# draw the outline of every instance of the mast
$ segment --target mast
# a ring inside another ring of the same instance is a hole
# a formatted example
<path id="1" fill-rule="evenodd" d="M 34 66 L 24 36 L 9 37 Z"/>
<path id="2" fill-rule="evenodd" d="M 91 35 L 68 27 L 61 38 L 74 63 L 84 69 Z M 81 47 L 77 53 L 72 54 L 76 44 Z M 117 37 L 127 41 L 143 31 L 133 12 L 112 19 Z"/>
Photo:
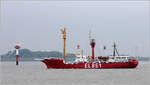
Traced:
<path id="1" fill-rule="evenodd" d="M 94 53 L 95 43 L 96 45 L 95 40 L 96 39 L 92 39 L 91 36 L 91 29 L 89 32 L 89 39 L 92 50 L 92 54 L 91 58 L 93 59 L 90 60 L 94 61 L 94 56 L 95 58 Z M 88 57 L 88 59 L 89 59 L 89 58 Z"/>
<path id="2" fill-rule="evenodd" d="M 94 49 L 96 42 L 95 44 L 95 39 L 91 39 L 90 46 L 91 44 L 92 50 L 92 61 L 94 61 Z"/>
<path id="3" fill-rule="evenodd" d="M 83 59 L 83 48 L 81 51 L 81 56 Z"/>
<path id="4" fill-rule="evenodd" d="M 113 48 L 114 46 L 113 56 L 115 56 L 115 55 L 116 43 L 114 42 Z"/>
<path id="5" fill-rule="evenodd" d="M 89 37 L 89 44 L 91 40 L 91 30 L 89 30 L 89 34 L 88 39 Z M 87 52 L 89 53 L 88 56 L 89 54 L 89 58 L 87 59 L 91 60 L 90 59 L 91 52 Z M 89 46 L 89 51 L 90 51 L 91 48 Z"/>
<path id="6" fill-rule="evenodd" d="M 63 54 L 64 58 L 65 61 L 66 57 L 66 28 L 64 26 L 64 29 L 61 29 L 62 35 L 63 35 L 64 45 L 63 53 L 64 55 Z"/>
<path id="7" fill-rule="evenodd" d="M 114 40 L 114 43 L 113 48 L 114 46 L 113 56 L 116 56 L 116 52 L 119 57 L 119 54 L 116 48 L 116 42 Z"/>

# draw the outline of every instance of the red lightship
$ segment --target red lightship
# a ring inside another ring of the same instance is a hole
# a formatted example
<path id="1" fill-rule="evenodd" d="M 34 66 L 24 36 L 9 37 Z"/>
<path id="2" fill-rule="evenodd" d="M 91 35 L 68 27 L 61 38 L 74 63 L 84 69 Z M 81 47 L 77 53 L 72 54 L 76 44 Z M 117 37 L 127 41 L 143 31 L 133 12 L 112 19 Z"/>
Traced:
<path id="1" fill-rule="evenodd" d="M 57 69 L 93 69 L 110 68 L 136 68 L 138 64 L 138 61 L 135 59 L 130 59 L 130 57 L 128 56 L 119 56 L 118 52 L 116 48 L 116 44 L 115 41 L 113 46 L 114 48 L 113 56 L 110 56 L 106 57 L 100 56 L 96 58 L 95 59 L 94 54 L 95 40 L 93 39 L 92 38 L 90 44 L 92 48 L 92 56 L 87 56 L 89 57 L 84 56 L 82 52 L 82 55 L 76 55 L 76 60 L 73 62 L 65 62 L 66 57 L 65 53 L 66 39 L 66 30 L 64 27 L 64 30 L 61 30 L 63 35 L 64 43 L 64 59 L 54 58 L 46 58 L 40 61 L 46 64 L 44 65 L 46 65 L 48 69 L 52 68 Z M 116 53 L 118 54 L 116 57 Z"/>

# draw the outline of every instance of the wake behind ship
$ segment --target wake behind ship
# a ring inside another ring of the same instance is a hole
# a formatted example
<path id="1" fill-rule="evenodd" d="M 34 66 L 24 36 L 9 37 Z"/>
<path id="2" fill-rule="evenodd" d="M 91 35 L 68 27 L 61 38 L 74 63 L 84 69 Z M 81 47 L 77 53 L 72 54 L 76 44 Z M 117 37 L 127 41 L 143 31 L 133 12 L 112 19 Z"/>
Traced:
<path id="1" fill-rule="evenodd" d="M 63 35 L 64 45 L 64 50 L 63 48 L 64 54 L 63 52 L 64 59 L 54 58 L 46 58 L 40 61 L 46 64 L 44 65 L 46 65 L 48 69 L 52 68 L 57 69 L 93 69 L 110 68 L 136 68 L 138 64 L 138 61 L 136 59 L 132 59 L 128 56 L 119 56 L 118 52 L 116 48 L 116 43 L 114 42 L 113 48 L 114 46 L 113 56 L 109 56 L 105 57 L 103 56 L 99 56 L 95 58 L 94 54 L 94 50 L 95 44 L 96 44 L 94 39 L 89 39 L 91 40 L 90 43 L 92 50 L 92 56 L 85 56 L 83 55 L 83 51 L 81 51 L 81 54 L 77 54 L 76 57 L 75 61 L 73 62 L 67 62 L 65 61 L 66 57 L 65 50 L 66 52 L 65 46 L 66 48 L 66 28 L 65 28 L 62 30 L 61 31 Z M 117 57 L 116 55 L 117 52 Z"/>

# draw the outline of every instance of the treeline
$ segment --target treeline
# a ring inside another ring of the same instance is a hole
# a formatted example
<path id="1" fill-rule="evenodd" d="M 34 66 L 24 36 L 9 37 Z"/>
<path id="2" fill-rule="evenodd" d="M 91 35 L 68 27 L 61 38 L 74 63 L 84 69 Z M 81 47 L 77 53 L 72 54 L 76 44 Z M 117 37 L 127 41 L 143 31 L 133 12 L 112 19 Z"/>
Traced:
<path id="1" fill-rule="evenodd" d="M 19 60 L 24 61 L 34 61 L 36 59 L 42 59 L 47 57 L 48 58 L 52 57 L 55 58 L 63 58 L 63 53 L 58 51 L 32 51 L 28 49 L 23 49 L 19 50 Z M 1 55 L 0 54 L 1 58 L 1 61 L 15 61 L 16 59 L 15 53 L 16 55 L 15 50 L 12 51 L 9 51 L 8 53 Z M 75 54 L 68 53 L 67 55 L 67 59 L 65 60 L 71 61 L 75 60 L 76 56 L 75 58 Z M 150 57 L 136 57 L 136 59 L 138 59 L 140 61 L 150 61 Z"/>
<path id="2" fill-rule="evenodd" d="M 56 51 L 32 51 L 28 49 L 22 49 L 20 50 L 19 51 L 19 59 L 22 61 L 32 61 L 36 59 L 36 58 L 41 59 L 46 58 L 44 57 L 49 57 L 47 58 L 51 57 L 60 58 L 64 58 L 62 56 L 64 55 L 60 52 Z M 16 58 L 15 54 L 15 50 L 13 51 L 9 51 L 8 53 L 1 55 L 1 60 L 4 61 L 15 61 L 15 56 Z M 66 55 L 70 57 L 67 58 L 74 58 L 75 56 L 76 55 L 70 53 Z"/>

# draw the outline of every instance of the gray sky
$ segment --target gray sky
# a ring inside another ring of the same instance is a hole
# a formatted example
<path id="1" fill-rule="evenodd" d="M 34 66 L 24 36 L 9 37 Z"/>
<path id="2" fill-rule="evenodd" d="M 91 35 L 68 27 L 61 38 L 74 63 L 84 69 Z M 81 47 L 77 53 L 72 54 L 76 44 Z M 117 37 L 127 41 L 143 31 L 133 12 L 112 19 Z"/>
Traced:
<path id="1" fill-rule="evenodd" d="M 0 54 L 6 53 L 10 50 L 14 50 L 14 43 L 19 42 L 22 46 L 22 48 L 27 48 L 36 51 L 36 50 L 49 51 L 62 51 L 63 47 L 62 38 L 60 30 L 61 28 L 66 27 L 67 29 L 67 52 L 76 53 L 76 46 L 79 44 L 84 49 L 85 55 L 89 55 L 91 51 L 89 43 L 89 30 L 91 30 L 92 38 L 96 38 L 96 46 L 95 51 L 96 55 L 108 55 L 112 54 L 112 45 L 114 40 L 116 40 L 118 46 L 118 50 L 120 54 L 128 54 L 134 56 L 134 55 L 145 56 L 149 56 L 149 1 L 120 1 L 122 2 L 116 1 L 69 1 L 71 2 L 65 1 L 26 1 L 6 1 L 1 2 L 1 18 L 0 39 L 1 41 Z M 107 48 L 104 53 L 102 49 L 105 44 Z"/>

